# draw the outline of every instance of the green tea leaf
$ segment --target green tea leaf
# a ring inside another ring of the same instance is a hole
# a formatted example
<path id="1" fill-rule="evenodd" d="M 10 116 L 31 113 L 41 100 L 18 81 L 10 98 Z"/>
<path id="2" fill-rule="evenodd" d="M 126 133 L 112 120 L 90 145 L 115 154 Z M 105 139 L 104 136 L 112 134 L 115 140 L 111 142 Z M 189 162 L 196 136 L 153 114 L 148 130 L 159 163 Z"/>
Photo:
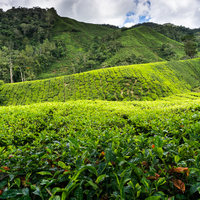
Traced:
<path id="1" fill-rule="evenodd" d="M 157 182 L 157 187 L 161 186 L 162 185 L 166 182 L 165 177 L 161 177 L 163 178 L 159 178 Z"/>
<path id="2" fill-rule="evenodd" d="M 67 192 L 62 192 L 61 200 L 66 200 L 67 196 Z"/>
<path id="3" fill-rule="evenodd" d="M 160 147 L 156 147 L 155 149 L 157 153 L 159 158 L 162 158 L 163 156 L 163 149 Z"/>
<path id="4" fill-rule="evenodd" d="M 0 183 L 0 189 L 6 185 L 8 181 L 6 180 L 2 180 Z"/>
<path id="5" fill-rule="evenodd" d="M 197 183 L 193 185 L 190 187 L 188 194 L 189 192 L 189 196 L 190 196 L 196 192 L 197 192 L 199 187 L 200 187 L 200 183 Z"/>
<path id="6" fill-rule="evenodd" d="M 180 158 L 177 154 L 174 158 L 175 162 L 178 163 L 180 159 Z"/>
<path id="7" fill-rule="evenodd" d="M 29 197 L 31 196 L 23 196 L 17 199 L 18 200 L 33 200 Z"/>
<path id="8" fill-rule="evenodd" d="M 98 186 L 94 183 L 92 182 L 94 181 L 87 181 L 96 191 L 98 188 Z"/>
<path id="9" fill-rule="evenodd" d="M 146 189 L 149 190 L 150 187 L 148 181 L 146 179 L 142 178 L 141 182 L 142 182 Z"/>
<path id="10" fill-rule="evenodd" d="M 51 196 L 49 200 L 60 200 L 61 199 L 60 196 L 57 195 L 53 197 L 52 198 Z"/>
<path id="11" fill-rule="evenodd" d="M 60 161 L 58 162 L 58 166 L 60 166 L 62 168 L 67 170 L 68 168 L 64 162 Z"/>
<path id="12" fill-rule="evenodd" d="M 79 144 L 77 140 L 76 139 L 72 137 L 68 137 L 68 141 L 76 148 L 79 148 Z"/>
<path id="13" fill-rule="evenodd" d="M 22 195 L 22 191 L 20 190 L 15 189 L 11 189 L 9 190 L 8 190 L 4 192 L 3 193 L 0 197 L 2 199 L 14 198 L 15 197 L 18 195 Z"/>
<path id="14" fill-rule="evenodd" d="M 98 165 L 97 173 L 99 177 L 103 172 L 105 169 L 107 165 L 107 163 L 105 162 L 103 162 L 99 164 Z"/>
<path id="15" fill-rule="evenodd" d="M 50 172 L 46 171 L 40 171 L 42 172 L 37 172 L 37 174 L 44 175 L 48 175 L 53 176 Z"/>
<path id="16" fill-rule="evenodd" d="M 161 198 L 161 196 L 152 196 L 145 199 L 146 200 L 160 200 Z"/>
<path id="17" fill-rule="evenodd" d="M 54 195 L 58 192 L 62 192 L 66 190 L 63 189 L 58 187 L 54 187 L 56 188 L 53 188 L 52 193 Z"/>
<path id="18" fill-rule="evenodd" d="M 96 180 L 96 183 L 100 183 L 102 181 L 107 177 L 109 177 L 105 174 L 102 174 L 104 175 L 100 175 Z"/>
<path id="19" fill-rule="evenodd" d="M 86 170 L 92 171 L 95 175 L 97 175 L 97 171 L 96 171 L 95 167 L 89 166 L 82 166 L 79 170 L 72 178 L 73 181 L 75 181 L 82 172 Z"/>
<path id="20" fill-rule="evenodd" d="M 77 187 L 74 193 L 75 197 L 76 196 L 78 200 L 82 200 L 83 198 L 83 189 L 80 185 L 79 187 Z"/>
<path id="21" fill-rule="evenodd" d="M 116 160 L 116 156 L 112 149 L 106 149 L 105 153 L 105 157 L 107 162 L 114 162 Z"/>
<path id="22" fill-rule="evenodd" d="M 21 182 L 19 178 L 15 178 L 17 179 L 14 179 L 15 184 L 18 186 L 19 189 L 20 187 Z"/>
<path id="23" fill-rule="evenodd" d="M 154 143 L 155 147 L 161 147 L 162 149 L 163 145 L 163 140 L 160 136 L 156 136 L 156 139 L 155 137 Z"/>
<path id="24" fill-rule="evenodd" d="M 23 195 L 29 196 L 29 188 L 23 188 L 22 191 Z"/>

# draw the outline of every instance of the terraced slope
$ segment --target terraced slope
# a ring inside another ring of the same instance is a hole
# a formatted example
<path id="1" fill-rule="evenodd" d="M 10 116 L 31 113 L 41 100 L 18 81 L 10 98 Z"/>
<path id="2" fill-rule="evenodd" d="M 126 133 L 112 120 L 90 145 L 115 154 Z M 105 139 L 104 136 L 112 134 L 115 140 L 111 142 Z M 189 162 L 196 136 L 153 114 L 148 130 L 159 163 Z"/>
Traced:
<path id="1" fill-rule="evenodd" d="M 126 65 L 134 63 L 145 63 L 163 61 L 166 59 L 161 50 L 162 44 L 171 44 L 176 54 L 176 56 L 172 58 L 178 60 L 185 55 L 183 44 L 173 40 L 159 33 L 148 27 L 140 27 L 123 31 L 123 29 L 119 38 L 114 40 L 110 39 L 110 41 L 105 43 L 99 39 L 106 35 L 112 37 L 115 32 L 120 30 L 115 30 L 92 24 L 81 23 L 74 20 L 68 19 L 64 19 L 59 17 L 54 29 L 58 31 L 54 39 L 57 40 L 62 40 L 65 44 L 67 48 L 67 52 L 66 56 L 60 59 L 56 62 L 52 63 L 51 67 L 47 69 L 38 76 L 38 79 L 50 78 L 64 75 L 68 75 L 73 73 L 72 66 L 76 59 L 80 61 L 80 66 L 76 66 L 76 72 L 80 72 L 91 70 L 91 68 L 86 67 L 85 62 L 87 63 L 88 59 L 93 59 L 88 57 L 89 54 L 91 54 L 91 48 L 94 43 L 94 37 L 98 36 L 99 40 L 98 49 L 100 51 L 99 54 L 95 54 L 97 58 L 103 53 L 101 50 L 101 44 L 105 44 L 105 47 L 108 51 L 106 55 L 107 59 L 103 61 L 95 60 L 95 62 L 99 64 L 93 67 L 93 69 L 114 66 Z M 121 46 L 111 53 L 112 55 L 108 56 L 109 52 L 108 49 L 113 48 L 112 45 L 116 45 L 121 43 Z M 83 56 L 86 60 L 83 62 L 81 62 Z M 76 31 L 71 31 L 73 26 Z M 135 55 L 135 59 L 131 58 Z M 78 56 L 82 55 L 82 57 Z"/>
<path id="2" fill-rule="evenodd" d="M 161 54 L 161 46 L 164 44 L 172 44 L 174 49 L 175 50 L 177 59 L 180 59 L 184 54 L 185 56 L 184 49 L 183 44 L 182 44 L 167 37 L 159 33 L 148 27 L 137 27 L 139 28 L 131 29 L 127 30 L 123 32 L 121 37 L 117 40 L 119 41 L 123 44 L 123 48 L 120 49 L 108 62 L 112 63 L 116 63 L 116 60 L 122 61 L 129 57 L 134 53 L 137 57 L 140 56 L 150 61 L 164 61 Z"/>
<path id="3" fill-rule="evenodd" d="M 70 100 L 94 100 L 98 99 L 103 100 L 153 100 L 172 95 L 187 92 L 200 85 L 200 59 L 193 59 L 193 60 L 170 62 L 163 62 L 126 66 L 116 67 L 91 71 L 83 73 L 49 79 L 3 85 L 1 93 L 6 97 L 5 105 L 22 105 L 34 103 L 59 101 L 64 102 Z"/>

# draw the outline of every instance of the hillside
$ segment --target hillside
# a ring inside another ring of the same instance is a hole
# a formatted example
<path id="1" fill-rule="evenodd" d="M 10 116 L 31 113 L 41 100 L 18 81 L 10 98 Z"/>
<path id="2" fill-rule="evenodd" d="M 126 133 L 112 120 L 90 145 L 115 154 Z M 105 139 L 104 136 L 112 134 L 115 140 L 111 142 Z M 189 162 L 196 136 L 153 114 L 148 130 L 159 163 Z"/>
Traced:
<path id="1" fill-rule="evenodd" d="M 140 27 L 133 29 L 129 29 L 122 32 L 122 36 L 117 40 L 122 43 L 122 46 L 118 52 L 111 58 L 107 61 L 109 64 L 109 62 L 114 64 L 114 66 L 116 65 L 125 64 L 123 65 L 129 64 L 131 64 L 127 61 L 130 60 L 132 55 L 134 55 L 142 60 L 144 59 L 144 62 L 148 62 L 163 61 L 167 59 L 167 55 L 163 55 L 162 49 L 162 45 L 165 44 L 170 44 L 172 45 L 176 55 L 171 58 L 178 60 L 184 55 L 184 51 L 183 44 L 180 43 L 170 39 L 159 33 L 147 27 Z"/>
<path id="2" fill-rule="evenodd" d="M 161 34 L 158 33 L 150 28 L 146 27 L 139 27 L 139 28 L 127 30 L 117 30 L 113 31 L 109 34 L 103 35 L 101 31 L 97 29 L 99 33 L 99 35 L 92 31 L 90 32 L 95 34 L 93 36 L 89 36 L 85 30 L 80 32 L 74 32 L 72 33 L 66 32 L 58 34 L 55 38 L 64 40 L 67 47 L 67 53 L 66 57 L 61 58 L 57 63 L 53 63 L 50 68 L 47 69 L 46 72 L 39 75 L 38 78 L 44 78 L 60 76 L 61 75 L 77 73 L 84 71 L 89 71 L 95 69 L 125 65 L 144 63 L 154 62 L 168 60 L 178 60 L 185 55 L 183 44 L 170 39 Z M 167 45 L 166 50 L 162 48 L 163 44 Z M 96 29 L 94 25 L 90 25 L 92 29 Z M 166 52 L 168 47 L 168 52 Z"/>
<path id="3" fill-rule="evenodd" d="M 147 27 L 140 27 L 132 29 L 114 29 L 108 25 L 99 25 L 84 23 L 65 17 L 58 16 L 55 9 L 27 8 L 13 8 L 5 12 L 1 12 L 0 24 L 2 28 L 0 31 L 0 64 L 2 68 L 0 72 L 0 79 L 6 82 L 16 82 L 29 80 L 42 79 L 72 74 L 103 68 L 124 65 L 137 64 L 169 60 L 178 60 L 185 55 L 182 44 L 168 38 L 158 33 Z M 12 62 L 9 61 L 9 52 L 12 52 Z M 14 66 L 13 70 L 10 69 Z"/>
<path id="4" fill-rule="evenodd" d="M 159 98 L 189 91 L 200 86 L 200 69 L 199 67 L 200 59 L 191 59 L 193 60 L 167 62 L 163 62 L 125 66 L 102 69 L 66 76 L 43 80 L 34 81 L 10 84 L 4 84 L 2 89 L 1 94 L 5 96 L 5 100 L 4 105 L 24 105 L 33 103 L 58 101 L 63 102 L 70 100 L 94 100 L 98 99 L 103 100 L 154 100 Z"/>
<path id="5" fill-rule="evenodd" d="M 179 42 L 181 42 L 181 40 L 184 36 L 189 35 L 193 35 L 197 36 L 198 44 L 200 42 L 199 37 L 200 33 L 200 29 L 193 29 L 187 28 L 183 26 L 177 26 L 173 24 L 168 23 L 161 25 L 162 24 L 158 24 L 151 22 L 146 22 L 144 23 L 135 25 L 131 28 L 136 28 L 141 26 L 145 26 L 150 28 L 170 38 Z"/>

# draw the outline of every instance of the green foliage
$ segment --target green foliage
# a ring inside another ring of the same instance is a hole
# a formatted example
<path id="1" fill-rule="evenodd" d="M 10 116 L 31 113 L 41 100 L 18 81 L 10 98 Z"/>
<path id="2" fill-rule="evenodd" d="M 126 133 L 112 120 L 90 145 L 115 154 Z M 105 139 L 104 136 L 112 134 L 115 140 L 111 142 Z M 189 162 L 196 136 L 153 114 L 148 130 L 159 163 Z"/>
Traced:
<path id="1" fill-rule="evenodd" d="M 52 9 L 42 9 L 38 7 L 30 8 L 31 9 L 21 7 L 17 8 L 13 7 L 13 8 L 8 10 L 5 12 L 1 12 L 0 15 L 1 30 L 0 31 L 1 36 L 0 39 L 1 40 L 0 47 L 5 46 L 6 46 L 6 43 L 12 41 L 14 45 L 14 49 L 17 50 L 16 49 L 20 50 L 28 44 L 34 45 L 38 42 L 42 42 L 43 40 L 51 37 L 53 19 L 52 21 Z"/>
<path id="2" fill-rule="evenodd" d="M 175 59 L 176 53 L 172 44 L 163 44 L 161 48 L 161 53 L 164 59 L 168 60 L 168 61 L 172 59 Z"/>
<path id="3" fill-rule="evenodd" d="M 3 104 L 5 100 L 5 96 L 2 94 L 2 89 L 4 82 L 5 81 L 0 80 L 0 105 L 4 105 Z"/>
<path id="4" fill-rule="evenodd" d="M 13 75 L 14 82 L 38 79 L 43 79 L 78 73 L 95 69 L 111 67 L 125 65 L 146 63 L 167 60 L 178 60 L 184 56 L 184 52 L 183 45 L 166 37 L 147 27 L 139 27 L 132 29 L 116 29 L 113 27 L 92 24 L 82 23 L 72 19 L 58 16 L 54 8 L 49 9 L 31 8 L 33 9 L 21 8 L 14 8 L 2 13 L 2 33 L 0 39 L 0 48 L 7 47 L 10 42 L 13 44 L 13 50 L 17 56 L 16 61 L 13 57 L 14 68 Z M 0 72 L 0 78 L 6 82 L 10 82 L 8 64 L 1 64 L 2 69 Z M 173 48 L 165 47 L 161 53 L 160 49 L 163 44 L 171 44 Z M 27 54 L 27 46 L 34 51 L 31 56 Z"/>
<path id="5" fill-rule="evenodd" d="M 184 38 L 182 38 L 183 43 L 184 41 L 184 48 L 186 55 L 187 55 L 191 58 L 195 58 L 193 57 L 198 53 L 197 50 L 197 44 L 195 40 L 196 40 L 194 35 L 189 35 L 185 36 Z"/>
<path id="6" fill-rule="evenodd" d="M 12 84 L 3 84 L 1 93 L 7 98 L 3 105 L 22 105 L 40 102 L 54 101 L 58 102 L 59 101 L 64 102 L 70 100 L 94 100 L 98 99 L 111 101 L 132 100 L 154 100 L 174 94 L 187 92 L 199 87 L 200 83 L 199 59 L 195 59 L 184 61 L 175 61 L 154 63 L 135 65 L 116 67 L 91 71 L 72 75 L 43 80 L 32 81 Z"/>
<path id="7" fill-rule="evenodd" d="M 87 199 L 152 199 L 165 199 L 169 197 L 191 199 L 199 199 L 199 166 L 199 115 L 200 97 L 198 93 L 192 93 L 165 98 L 161 101 L 141 102 L 136 101 L 124 102 L 92 101 L 69 101 L 65 103 L 41 103 L 24 106 L 0 107 L 0 130 L 1 134 L 0 147 L 0 157 L 1 161 L 0 170 L 1 183 L 0 181 L 1 199 L 68 199 L 72 198 Z M 180 185 L 174 182 L 180 180 Z"/>
<path id="8" fill-rule="evenodd" d="M 200 29 L 193 29 L 187 28 L 183 26 L 179 26 L 168 23 L 162 25 L 151 22 L 144 22 L 146 23 L 138 24 L 136 25 L 131 28 L 136 28 L 142 26 L 146 26 L 151 28 L 152 29 L 153 29 L 159 33 L 160 33 L 166 36 L 167 37 L 171 38 L 173 40 L 177 40 L 175 41 L 181 42 L 183 37 L 185 37 L 187 35 L 198 35 L 200 33 Z"/>

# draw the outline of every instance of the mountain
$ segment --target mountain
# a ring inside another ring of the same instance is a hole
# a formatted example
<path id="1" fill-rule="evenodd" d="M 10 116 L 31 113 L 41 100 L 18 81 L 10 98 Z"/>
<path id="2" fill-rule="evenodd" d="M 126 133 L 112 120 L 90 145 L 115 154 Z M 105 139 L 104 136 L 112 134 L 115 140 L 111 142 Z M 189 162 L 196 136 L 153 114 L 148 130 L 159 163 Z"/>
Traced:
<path id="1" fill-rule="evenodd" d="M 135 25 L 132 27 L 133 29 L 141 26 L 145 26 L 155 30 L 156 31 L 170 38 L 179 42 L 181 42 L 183 37 L 187 35 L 195 35 L 197 37 L 197 41 L 200 47 L 200 28 L 192 29 L 183 26 L 179 26 L 169 23 L 168 23 L 161 25 L 156 23 L 150 22 L 146 22 L 144 23 Z"/>
<path id="2" fill-rule="evenodd" d="M 183 48 L 183 44 L 179 43 L 160 34 L 148 27 L 140 27 L 128 29 L 124 28 L 120 29 L 116 27 L 105 25 L 98 25 L 80 22 L 66 17 L 60 17 L 54 8 L 48 9 L 42 9 L 37 7 L 32 9 L 24 8 L 13 8 L 5 12 L 0 11 L 0 23 L 1 27 L 0 34 L 0 67 L 0 79 L 6 82 L 15 82 L 47 78 L 78 73 L 97 69 L 117 66 L 171 60 L 177 60 L 184 58 L 185 54 Z M 12 59 L 10 60 L 10 54 Z"/>
<path id="3" fill-rule="evenodd" d="M 95 69 L 124 65 L 154 62 L 168 60 L 178 60 L 185 56 L 183 44 L 166 37 L 147 27 L 140 27 L 133 29 L 101 29 L 105 27 L 97 25 L 78 22 L 67 18 L 58 17 L 54 31 L 56 34 L 53 39 L 60 39 L 64 41 L 67 48 L 67 55 L 60 59 L 44 72 L 39 75 L 38 78 L 46 78 L 69 74 L 78 73 Z M 71 23 L 76 30 L 72 31 Z M 58 28 L 62 27 L 63 32 Z M 62 21 L 63 26 L 59 25 Z M 66 25 L 70 23 L 70 27 Z M 63 28 L 67 26 L 67 29 Z"/>

